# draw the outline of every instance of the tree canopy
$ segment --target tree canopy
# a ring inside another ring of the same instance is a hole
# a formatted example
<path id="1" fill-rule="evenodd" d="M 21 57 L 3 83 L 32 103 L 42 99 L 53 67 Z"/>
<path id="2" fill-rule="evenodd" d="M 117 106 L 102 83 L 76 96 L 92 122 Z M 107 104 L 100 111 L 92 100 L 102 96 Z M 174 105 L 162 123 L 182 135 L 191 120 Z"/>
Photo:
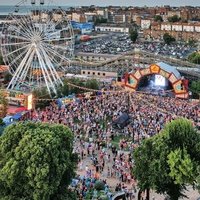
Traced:
<path id="1" fill-rule="evenodd" d="M 154 17 L 154 21 L 159 22 L 163 22 L 163 20 L 162 16 L 158 15 L 155 15 Z"/>
<path id="2" fill-rule="evenodd" d="M 158 193 L 167 194 L 171 200 L 178 200 L 178 198 L 184 196 L 184 190 L 187 184 L 194 185 L 198 181 L 200 160 L 200 134 L 196 131 L 191 122 L 186 119 L 181 118 L 168 123 L 165 127 L 159 134 L 143 141 L 142 145 L 137 148 L 134 153 L 135 164 L 133 167 L 133 173 L 138 181 L 138 185 L 143 191 L 149 189 L 155 189 Z"/>
<path id="3" fill-rule="evenodd" d="M 196 94 L 197 98 L 199 98 L 200 92 L 200 81 L 199 80 L 197 81 L 192 81 L 190 85 L 190 87 L 189 87 L 193 94 L 195 94 L 194 97 Z"/>
<path id="4" fill-rule="evenodd" d="M 97 17 L 95 21 L 95 25 L 103 23 L 107 23 L 107 19 L 105 18 Z"/>
<path id="5" fill-rule="evenodd" d="M 8 102 L 5 95 L 4 95 L 3 91 L 0 91 L 0 118 L 5 117 L 5 116 L 7 112 Z"/>
<path id="6" fill-rule="evenodd" d="M 5 200 L 7 199 L 12 200 L 55 200 L 73 199 L 68 192 L 67 187 L 70 183 L 72 178 L 75 175 L 74 171 L 76 167 L 76 156 L 72 153 L 73 147 L 73 134 L 68 128 L 62 125 L 54 125 L 38 123 L 27 122 L 25 123 L 20 123 L 14 124 L 6 128 L 3 134 L 0 138 L 0 199 Z"/>
<path id="7" fill-rule="evenodd" d="M 175 41 L 175 38 L 170 35 L 171 34 L 166 33 L 163 35 L 163 39 L 165 43 L 169 45 L 170 44 Z"/>
<path id="8" fill-rule="evenodd" d="M 138 37 L 138 32 L 136 30 L 132 30 L 130 33 L 130 38 L 133 43 L 135 43 Z"/>
<path id="9" fill-rule="evenodd" d="M 97 80 L 95 79 L 89 79 L 85 81 L 82 80 L 77 78 L 73 78 L 69 80 L 67 79 L 64 80 L 64 84 L 60 89 L 62 96 L 66 96 L 70 94 L 78 94 L 83 93 L 88 91 L 82 90 L 84 89 L 78 88 L 79 87 L 85 87 L 91 89 L 93 89 L 98 90 L 99 88 L 99 84 Z M 77 86 L 79 86 L 77 87 L 74 87 L 68 84 L 69 83 L 71 83 Z"/>
<path id="10" fill-rule="evenodd" d="M 174 15 L 170 17 L 168 17 L 168 21 L 174 23 L 174 22 L 178 22 L 182 19 L 179 17 L 178 16 L 178 15 Z"/>
<path id="11" fill-rule="evenodd" d="M 194 52 L 188 56 L 188 58 L 189 62 L 197 64 L 200 64 L 200 52 Z"/>

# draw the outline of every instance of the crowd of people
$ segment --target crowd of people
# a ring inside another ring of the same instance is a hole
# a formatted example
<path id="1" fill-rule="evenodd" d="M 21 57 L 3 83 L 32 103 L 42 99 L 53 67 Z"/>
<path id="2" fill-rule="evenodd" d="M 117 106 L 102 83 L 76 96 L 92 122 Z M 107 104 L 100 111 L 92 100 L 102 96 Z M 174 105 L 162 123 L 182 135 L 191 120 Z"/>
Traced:
<path id="1" fill-rule="evenodd" d="M 140 143 L 144 139 L 152 136 L 162 130 L 165 124 L 178 117 L 184 117 L 193 121 L 194 125 L 198 125 L 200 117 L 200 108 L 199 104 L 185 100 L 167 97 L 148 95 L 140 93 L 134 93 L 120 92 L 101 95 L 91 98 L 83 98 L 68 104 L 60 107 L 54 103 L 44 109 L 39 109 L 33 110 L 30 114 L 30 120 L 43 122 L 64 124 L 69 127 L 75 133 L 74 148 L 74 152 L 78 153 L 79 157 L 79 164 L 78 171 L 79 177 L 75 189 L 80 199 L 84 199 L 88 192 L 94 184 L 85 184 L 88 179 L 91 183 L 95 183 L 96 180 L 101 180 L 105 182 L 107 190 L 105 193 L 110 197 L 110 191 L 116 192 L 121 191 L 125 191 L 129 199 L 133 199 L 135 192 L 136 181 L 131 173 L 134 162 L 132 156 L 132 152 Z M 129 113 L 131 121 L 124 129 L 113 129 L 112 122 L 116 119 L 124 113 Z M 113 142 L 119 137 L 117 145 Z M 112 188 L 113 184 L 117 187 Z"/>

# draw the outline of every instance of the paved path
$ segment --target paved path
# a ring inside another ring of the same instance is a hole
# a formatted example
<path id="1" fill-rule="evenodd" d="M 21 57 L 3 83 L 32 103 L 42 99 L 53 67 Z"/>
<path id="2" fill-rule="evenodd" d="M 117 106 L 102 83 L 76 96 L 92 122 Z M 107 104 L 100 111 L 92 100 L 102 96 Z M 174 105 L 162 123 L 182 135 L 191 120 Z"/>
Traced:
<path id="1" fill-rule="evenodd" d="M 121 182 L 116 178 L 108 178 L 107 175 L 107 169 L 108 165 L 110 168 L 112 164 L 110 161 L 110 163 L 106 163 L 105 168 L 105 170 L 100 175 L 100 179 L 106 179 L 108 184 L 109 185 L 112 192 L 114 192 L 116 185 Z M 92 166 L 92 161 L 90 157 L 86 156 L 83 160 L 82 170 L 81 171 L 78 167 L 77 174 L 82 176 L 87 174 L 86 173 L 85 170 L 86 166 L 90 169 L 94 171 L 95 169 L 93 165 Z M 196 190 L 194 191 L 190 185 L 187 189 L 189 190 L 184 193 L 188 196 L 188 199 L 186 198 L 181 199 L 183 200 L 197 200 L 200 195 Z M 152 191 L 150 193 L 150 200 L 164 200 L 164 196 L 156 193 Z M 125 183 L 124 185 L 126 185 L 128 189 L 131 189 L 132 185 L 132 183 L 130 184 Z M 137 193 L 134 195 L 137 197 Z M 132 198 L 134 199 L 132 200 L 136 199 L 138 198 Z"/>

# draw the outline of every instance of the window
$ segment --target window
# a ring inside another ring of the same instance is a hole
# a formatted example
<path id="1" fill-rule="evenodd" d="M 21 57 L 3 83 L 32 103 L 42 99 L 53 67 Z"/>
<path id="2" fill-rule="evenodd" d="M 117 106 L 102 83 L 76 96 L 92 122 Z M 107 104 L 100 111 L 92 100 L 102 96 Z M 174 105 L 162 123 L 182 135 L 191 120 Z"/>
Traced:
<path id="1" fill-rule="evenodd" d="M 95 75 L 95 72 L 93 72 L 93 75 Z"/>
<path id="2" fill-rule="evenodd" d="M 103 73 L 103 76 L 105 76 L 105 73 Z"/>
<path id="3" fill-rule="evenodd" d="M 99 77 L 100 76 L 100 72 L 98 72 Z"/>
<path id="4" fill-rule="evenodd" d="M 83 74 L 85 74 L 85 71 L 83 71 Z"/>
<path id="5" fill-rule="evenodd" d="M 87 73 L 90 74 L 90 72 Z"/>

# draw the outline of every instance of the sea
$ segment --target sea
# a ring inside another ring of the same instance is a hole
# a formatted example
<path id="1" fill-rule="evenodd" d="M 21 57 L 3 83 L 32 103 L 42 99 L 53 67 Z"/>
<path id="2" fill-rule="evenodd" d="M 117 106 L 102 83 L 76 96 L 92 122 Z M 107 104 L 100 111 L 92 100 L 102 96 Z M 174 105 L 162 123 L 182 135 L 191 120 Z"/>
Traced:
<path id="1" fill-rule="evenodd" d="M 14 5 L 12 6 L 0 5 L 0 15 L 8 15 L 16 11 L 18 11 L 17 13 L 21 15 L 26 14 L 31 10 L 36 10 L 40 9 L 39 10 L 43 9 L 45 10 L 60 9 L 67 10 L 71 7 L 69 6 L 52 6 L 52 5 L 50 6 L 46 5 L 40 6 L 21 6 L 17 7 Z"/>

